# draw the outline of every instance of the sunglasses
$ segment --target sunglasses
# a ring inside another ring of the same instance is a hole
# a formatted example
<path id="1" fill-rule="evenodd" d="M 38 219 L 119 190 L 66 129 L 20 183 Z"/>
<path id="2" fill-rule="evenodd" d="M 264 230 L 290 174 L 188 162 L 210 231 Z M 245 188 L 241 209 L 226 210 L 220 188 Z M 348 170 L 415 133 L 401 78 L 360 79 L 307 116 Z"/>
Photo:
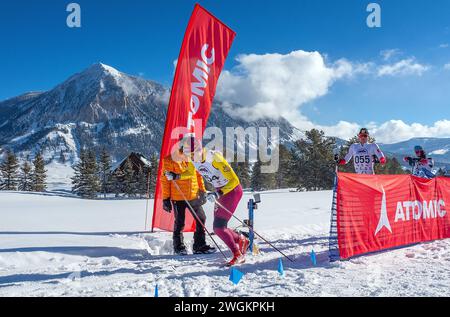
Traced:
<path id="1" fill-rule="evenodd" d="M 359 134 L 359 137 L 362 138 L 366 138 L 369 136 L 366 134 Z"/>

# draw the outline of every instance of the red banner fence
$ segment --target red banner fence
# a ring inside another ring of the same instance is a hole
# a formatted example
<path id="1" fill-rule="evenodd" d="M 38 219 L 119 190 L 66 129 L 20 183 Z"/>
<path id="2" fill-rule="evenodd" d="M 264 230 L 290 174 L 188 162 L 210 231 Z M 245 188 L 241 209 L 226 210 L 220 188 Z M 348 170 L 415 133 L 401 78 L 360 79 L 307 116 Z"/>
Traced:
<path id="1" fill-rule="evenodd" d="M 343 173 L 338 173 L 333 198 L 330 237 L 330 260 L 344 259 L 363 254 L 428 241 L 450 238 L 450 217 L 447 211 L 450 201 L 450 178 L 442 177 L 431 179 L 424 179 L 409 175 L 362 175 Z"/>

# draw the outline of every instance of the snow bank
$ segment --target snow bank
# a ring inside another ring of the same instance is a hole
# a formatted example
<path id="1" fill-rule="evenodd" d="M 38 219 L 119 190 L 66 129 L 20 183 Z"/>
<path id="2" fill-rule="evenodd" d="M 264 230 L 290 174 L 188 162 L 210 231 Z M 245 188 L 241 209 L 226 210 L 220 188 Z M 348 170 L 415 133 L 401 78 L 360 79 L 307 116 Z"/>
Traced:
<path id="1" fill-rule="evenodd" d="M 224 260 L 220 254 L 179 257 L 173 255 L 171 234 L 163 232 L 148 233 L 149 225 L 145 226 L 146 200 L 117 200 L 93 201 L 50 194 L 28 194 L 13 192 L 0 192 L 0 296 L 153 296 L 154 285 L 158 284 L 160 296 L 419 296 L 449 296 L 450 270 L 450 240 L 440 241 L 354 259 L 346 262 L 328 263 L 328 232 L 331 197 L 331 191 L 298 193 L 283 190 L 262 193 L 262 202 L 256 213 L 255 229 L 293 259 L 294 263 L 284 260 L 285 277 L 278 276 L 277 267 L 281 255 L 261 241 L 257 241 L 261 254 L 247 256 L 247 263 L 238 268 L 246 274 L 237 287 L 228 281 L 230 270 L 220 266 Z M 246 218 L 246 202 L 251 196 L 246 193 L 237 210 L 238 217 Z M 207 227 L 212 228 L 212 204 L 204 206 L 208 216 Z M 309 254 L 313 249 L 317 255 L 317 265 L 313 267 Z M 192 246 L 192 234 L 186 234 L 185 238 L 189 251 Z M 238 227 L 238 222 L 231 220 L 230 227 Z M 149 211 L 154 204 L 149 200 Z M 149 214 L 148 225 L 152 221 Z"/>

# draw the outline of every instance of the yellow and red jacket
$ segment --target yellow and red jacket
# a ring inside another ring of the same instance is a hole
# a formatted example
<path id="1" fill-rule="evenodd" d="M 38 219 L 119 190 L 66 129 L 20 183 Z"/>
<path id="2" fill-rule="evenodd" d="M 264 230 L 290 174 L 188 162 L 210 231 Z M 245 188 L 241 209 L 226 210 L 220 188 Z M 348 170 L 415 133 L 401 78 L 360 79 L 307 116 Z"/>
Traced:
<path id="1" fill-rule="evenodd" d="M 240 185 L 239 179 L 233 169 L 220 152 L 203 149 L 202 161 L 198 162 L 192 162 L 192 164 L 200 175 L 218 191 L 222 192 L 222 194 L 226 194 L 230 192 Z M 188 171 L 180 175 L 182 179 L 191 175 Z"/>
<path id="2" fill-rule="evenodd" d="M 206 191 L 202 176 L 196 171 L 192 163 L 184 157 L 183 153 L 177 153 L 174 160 L 171 155 L 169 155 L 163 159 L 163 164 L 162 168 L 163 174 L 161 177 L 163 199 L 170 199 L 175 201 L 192 200 L 197 199 L 199 191 L 207 192 Z M 172 172 L 176 174 L 183 175 L 181 179 L 174 181 L 168 181 L 164 174 L 167 171 Z M 175 186 L 174 182 L 178 185 L 179 189 Z"/>

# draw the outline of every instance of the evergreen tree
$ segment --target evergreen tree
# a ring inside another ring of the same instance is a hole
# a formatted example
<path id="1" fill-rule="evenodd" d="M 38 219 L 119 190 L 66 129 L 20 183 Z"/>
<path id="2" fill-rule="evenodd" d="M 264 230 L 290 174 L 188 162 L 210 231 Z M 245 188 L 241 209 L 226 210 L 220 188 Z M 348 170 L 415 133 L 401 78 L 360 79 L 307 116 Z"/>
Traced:
<path id="1" fill-rule="evenodd" d="M 237 156 L 235 156 L 235 158 L 230 164 L 240 181 L 243 188 L 247 188 L 251 186 L 251 168 L 249 163 L 246 159 L 245 162 L 237 162 Z"/>
<path id="2" fill-rule="evenodd" d="M 255 191 L 260 191 L 264 189 L 264 177 L 261 170 L 262 164 L 262 163 L 259 157 L 258 158 L 254 165 L 253 166 L 251 175 L 250 184 L 254 192 Z"/>
<path id="3" fill-rule="evenodd" d="M 21 191 L 32 191 L 33 189 L 32 174 L 32 168 L 31 164 L 27 161 L 25 161 L 22 165 L 21 167 L 21 171 L 19 180 L 19 184 L 18 189 Z"/>
<path id="4" fill-rule="evenodd" d="M 293 170 L 294 166 L 293 158 L 293 154 L 287 147 L 282 144 L 280 144 L 278 148 L 279 158 L 279 168 L 275 176 L 276 188 L 288 188 L 294 186 L 295 182 Z"/>
<path id="5" fill-rule="evenodd" d="M 89 192 L 88 193 L 88 197 L 92 199 L 92 198 L 96 198 L 97 194 L 101 189 L 101 186 L 99 176 L 99 171 L 97 163 L 96 154 L 93 150 L 89 150 L 87 154 L 87 176 Z"/>
<path id="6" fill-rule="evenodd" d="M 73 166 L 74 171 L 74 175 L 72 178 L 72 192 L 76 193 L 78 195 L 83 197 L 85 194 L 85 189 L 87 185 L 86 176 L 86 158 L 87 154 L 85 150 L 83 148 L 80 152 L 80 158 L 78 162 Z"/>
<path id="7" fill-rule="evenodd" d="M 19 175 L 18 174 L 19 162 L 18 164 L 17 158 L 13 152 L 9 151 L 6 154 L 6 159 L 0 166 L 0 172 L 3 178 L 2 182 L 0 185 L 0 189 L 5 190 L 17 190 L 18 180 Z"/>
<path id="8" fill-rule="evenodd" d="M 294 156 L 294 162 L 292 170 L 292 173 L 296 180 L 298 190 L 318 190 L 331 189 L 333 185 L 334 173 L 334 156 L 333 151 L 335 144 L 335 138 L 325 137 L 324 132 L 316 129 L 313 129 L 305 133 L 306 138 L 303 140 L 299 140 L 294 143 L 295 147 L 293 154 Z"/>
<path id="9" fill-rule="evenodd" d="M 264 179 L 263 177 L 264 182 L 264 186 L 266 189 L 267 190 L 275 189 L 277 188 L 277 184 L 276 173 L 263 173 Z"/>
<path id="10" fill-rule="evenodd" d="M 141 166 L 139 166 L 139 170 L 135 177 L 136 177 L 137 183 L 136 182 L 137 188 L 137 193 L 141 198 L 146 196 L 148 190 L 149 184 L 149 175 L 148 168 L 144 168 Z"/>
<path id="11" fill-rule="evenodd" d="M 112 184 L 111 169 L 112 167 L 111 162 L 111 158 L 109 154 L 106 150 L 107 149 L 103 148 L 100 155 L 99 162 L 99 176 L 101 185 L 101 189 L 100 190 L 103 194 L 106 199 L 106 193 L 110 192 Z"/>
<path id="12" fill-rule="evenodd" d="M 46 181 L 47 177 L 46 173 L 47 171 L 45 168 L 45 162 L 43 157 L 41 153 L 39 152 L 38 152 L 35 157 L 34 162 L 33 160 L 34 171 L 32 174 L 32 187 L 33 191 L 40 192 L 42 192 L 46 190 Z"/>
<path id="13" fill-rule="evenodd" d="M 157 176 L 159 165 L 158 155 L 154 154 L 150 157 L 150 163 L 151 165 L 149 173 L 149 197 L 152 198 L 154 193 L 156 189 Z"/>
<path id="14" fill-rule="evenodd" d="M 402 167 L 398 160 L 394 157 L 387 157 L 386 159 L 387 161 L 385 165 L 377 164 L 375 164 L 375 174 L 384 174 L 391 175 L 402 174 L 406 174 L 406 172 Z"/>
<path id="15" fill-rule="evenodd" d="M 124 191 L 124 183 L 125 173 L 119 168 L 114 172 L 112 180 L 113 191 L 115 195 L 115 197 L 119 197 Z"/>
<path id="16" fill-rule="evenodd" d="M 441 167 L 440 167 L 436 173 L 436 176 L 446 176 L 446 169 Z"/>
<path id="17" fill-rule="evenodd" d="M 263 167 L 267 166 L 261 160 L 259 154 L 257 160 L 253 165 L 251 169 L 248 162 L 239 163 L 237 166 L 237 174 L 240 179 L 244 179 L 245 180 L 240 182 L 244 184 L 243 186 L 248 184 L 254 191 L 268 190 L 277 188 L 277 174 L 279 170 L 275 172 L 268 173 L 263 171 Z M 272 151 L 271 155 L 277 155 L 276 151 Z M 249 181 L 245 181 L 246 178 Z"/>
<path id="18" fill-rule="evenodd" d="M 98 170 L 96 160 L 95 152 L 82 150 L 80 154 L 80 160 L 74 167 L 74 176 L 72 179 L 72 185 L 73 183 L 72 191 L 78 195 L 84 198 L 92 199 L 96 198 L 97 193 L 100 189 L 100 182 L 98 176 Z"/>

